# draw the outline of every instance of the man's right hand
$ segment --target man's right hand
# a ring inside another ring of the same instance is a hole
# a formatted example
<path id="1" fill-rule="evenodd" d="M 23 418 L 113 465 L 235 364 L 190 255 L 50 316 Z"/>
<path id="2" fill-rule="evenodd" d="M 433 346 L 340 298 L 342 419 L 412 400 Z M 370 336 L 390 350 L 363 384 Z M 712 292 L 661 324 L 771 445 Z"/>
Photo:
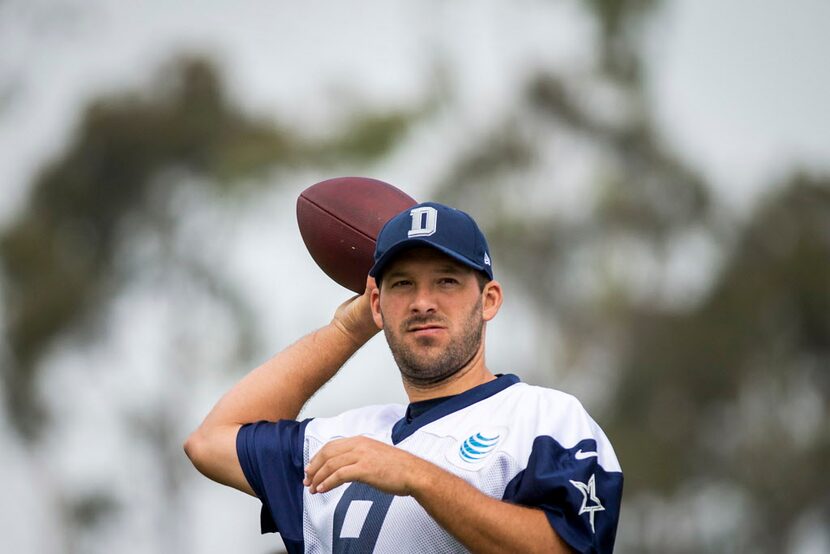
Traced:
<path id="1" fill-rule="evenodd" d="M 352 340 L 357 346 L 362 346 L 380 330 L 373 319 L 371 309 L 371 298 L 372 290 L 376 288 L 375 278 L 367 277 L 365 293 L 351 298 L 340 305 L 335 312 L 332 322 L 334 326 Z"/>

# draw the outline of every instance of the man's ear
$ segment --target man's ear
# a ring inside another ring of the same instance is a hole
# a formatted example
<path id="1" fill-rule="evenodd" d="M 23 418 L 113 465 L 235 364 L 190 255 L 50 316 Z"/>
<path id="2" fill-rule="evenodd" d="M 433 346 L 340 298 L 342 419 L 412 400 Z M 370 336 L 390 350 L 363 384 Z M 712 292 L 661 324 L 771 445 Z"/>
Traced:
<path id="1" fill-rule="evenodd" d="M 383 329 L 383 321 L 382 316 L 380 310 L 380 290 L 376 285 L 371 292 L 370 301 L 370 305 L 373 319 L 376 325 L 379 329 Z"/>
<path id="2" fill-rule="evenodd" d="M 492 280 L 486 283 L 482 292 L 482 304 L 483 318 L 485 321 L 489 321 L 495 317 L 502 305 L 503 297 L 502 287 L 498 281 Z"/>

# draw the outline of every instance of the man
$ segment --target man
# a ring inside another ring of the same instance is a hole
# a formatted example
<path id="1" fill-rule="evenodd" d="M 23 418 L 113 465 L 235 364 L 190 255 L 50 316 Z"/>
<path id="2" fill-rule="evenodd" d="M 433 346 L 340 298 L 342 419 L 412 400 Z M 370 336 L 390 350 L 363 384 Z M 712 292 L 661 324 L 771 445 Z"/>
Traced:
<path id="1" fill-rule="evenodd" d="M 251 372 L 218 402 L 198 429 L 187 440 L 184 450 L 199 470 L 208 477 L 258 497 L 262 502 L 262 532 L 279 531 L 289 552 L 612 552 L 622 491 L 622 473 L 609 441 L 575 398 L 557 391 L 526 385 L 513 375 L 493 375 L 484 364 L 485 324 L 495 317 L 502 303 L 502 286 L 494 279 L 486 239 L 469 215 L 438 203 L 422 203 L 395 216 L 382 228 L 364 294 L 341 304 L 329 325 L 309 334 Z M 326 419 L 295 420 L 304 403 L 363 345 L 382 328 L 399 368 L 410 405 L 369 406 Z"/>

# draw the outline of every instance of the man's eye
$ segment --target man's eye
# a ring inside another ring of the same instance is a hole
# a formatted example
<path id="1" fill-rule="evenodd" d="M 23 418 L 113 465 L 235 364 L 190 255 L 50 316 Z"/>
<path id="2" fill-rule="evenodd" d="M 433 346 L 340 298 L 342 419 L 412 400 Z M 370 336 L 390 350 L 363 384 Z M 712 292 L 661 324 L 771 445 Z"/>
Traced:
<path id="1" fill-rule="evenodd" d="M 397 281 L 393 281 L 391 286 L 394 287 L 400 287 L 409 285 L 411 282 L 408 280 L 395 280 Z"/>
<path id="2" fill-rule="evenodd" d="M 446 278 L 441 278 L 439 281 L 440 284 L 456 284 L 459 282 L 455 279 L 450 277 L 444 277 Z"/>

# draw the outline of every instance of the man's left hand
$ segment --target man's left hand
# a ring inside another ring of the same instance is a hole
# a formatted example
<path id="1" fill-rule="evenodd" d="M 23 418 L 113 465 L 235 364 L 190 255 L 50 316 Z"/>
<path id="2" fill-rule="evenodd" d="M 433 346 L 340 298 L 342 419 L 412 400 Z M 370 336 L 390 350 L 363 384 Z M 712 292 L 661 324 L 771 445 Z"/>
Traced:
<path id="1" fill-rule="evenodd" d="M 386 493 L 402 496 L 411 495 L 417 480 L 429 472 L 431 464 L 416 456 L 398 448 L 367 437 L 359 436 L 334 440 L 324 445 L 312 459 L 305 470 L 306 474 L 303 484 L 309 487 L 311 494 L 327 492 L 342 484 L 357 481 L 362 482 Z"/>

